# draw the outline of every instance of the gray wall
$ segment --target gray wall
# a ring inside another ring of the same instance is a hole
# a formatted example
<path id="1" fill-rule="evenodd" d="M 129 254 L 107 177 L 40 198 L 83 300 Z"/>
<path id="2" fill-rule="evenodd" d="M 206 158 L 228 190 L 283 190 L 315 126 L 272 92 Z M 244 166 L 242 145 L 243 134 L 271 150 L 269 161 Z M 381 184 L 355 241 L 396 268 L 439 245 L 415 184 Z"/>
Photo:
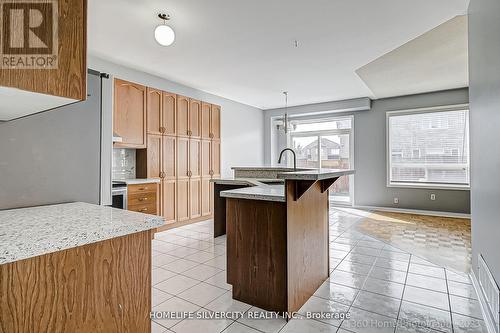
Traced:
<path id="1" fill-rule="evenodd" d="M 264 152 L 264 145 L 263 114 L 262 110 L 224 98 L 195 89 L 161 78 L 157 76 L 112 63 L 96 57 L 89 57 L 89 68 L 108 73 L 112 76 L 159 89 L 201 100 L 211 103 L 221 105 L 221 144 L 222 176 L 232 176 L 231 166 L 254 166 L 263 164 Z M 111 87 L 103 90 L 103 99 L 112 94 Z"/>
<path id="2" fill-rule="evenodd" d="M 100 184 L 100 121 L 101 113 L 100 106 L 101 86 L 99 76 L 88 74 L 88 100 L 8 122 L 0 123 L 0 209 L 4 209 L 49 204 L 77 201 L 99 204 Z"/>
<path id="3" fill-rule="evenodd" d="M 478 254 L 482 254 L 497 282 L 500 283 L 500 260 L 499 255 L 500 221 L 499 215 L 500 207 L 500 151 L 499 147 L 500 139 L 500 2 L 496 0 L 471 0 L 469 10 L 469 60 L 471 127 L 471 157 L 473 161 L 471 178 L 472 186 L 471 190 L 472 212 L 472 236 L 473 266 L 476 271 Z"/>
<path id="4" fill-rule="evenodd" d="M 399 208 L 437 211 L 457 213 L 470 213 L 470 192 L 462 190 L 438 190 L 416 189 L 386 187 L 386 112 L 400 110 L 447 105 L 468 103 L 468 93 L 467 88 L 440 92 L 375 100 L 371 104 L 371 110 L 365 111 L 357 104 L 362 100 L 355 100 L 347 101 L 355 111 L 342 112 L 350 106 L 344 103 L 343 108 L 335 109 L 333 104 L 331 116 L 354 115 L 354 143 L 355 147 L 354 162 L 356 171 L 354 185 L 354 205 L 359 206 L 394 207 Z M 267 145 L 271 145 L 271 132 L 270 123 L 271 115 L 282 114 L 283 110 L 266 110 L 265 123 Z M 306 113 L 310 110 L 310 106 L 295 108 L 296 113 Z M 266 152 L 266 162 L 271 163 L 272 152 L 269 148 Z M 436 194 L 436 201 L 430 201 L 430 193 Z M 399 204 L 393 204 L 394 197 L 399 197 Z"/>

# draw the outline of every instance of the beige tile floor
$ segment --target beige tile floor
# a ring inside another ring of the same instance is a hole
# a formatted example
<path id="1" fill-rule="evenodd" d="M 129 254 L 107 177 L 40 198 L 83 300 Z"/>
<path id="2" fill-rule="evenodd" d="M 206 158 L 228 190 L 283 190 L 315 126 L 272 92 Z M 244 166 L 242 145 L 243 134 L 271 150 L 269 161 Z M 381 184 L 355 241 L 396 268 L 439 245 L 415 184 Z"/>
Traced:
<path id="1" fill-rule="evenodd" d="M 233 318 L 201 319 L 182 319 L 185 317 L 166 319 L 155 318 L 152 323 L 152 332 L 289 332 L 337 332 L 341 333 L 354 332 L 458 332 L 486 332 L 476 295 L 468 276 L 433 264 L 410 253 L 361 233 L 355 228 L 369 213 L 357 210 L 331 208 L 330 213 L 330 247 L 331 275 L 300 310 L 298 316 L 287 323 L 283 318 L 257 319 L 265 311 L 232 299 L 231 286 L 226 281 L 225 236 L 213 238 L 211 221 L 197 223 L 157 234 L 153 241 L 152 300 L 153 311 L 166 311 L 194 313 L 208 317 L 226 311 L 232 311 L 244 314 Z M 350 319 L 320 316 L 321 313 L 350 314 Z M 315 313 L 315 319 L 306 318 Z"/>

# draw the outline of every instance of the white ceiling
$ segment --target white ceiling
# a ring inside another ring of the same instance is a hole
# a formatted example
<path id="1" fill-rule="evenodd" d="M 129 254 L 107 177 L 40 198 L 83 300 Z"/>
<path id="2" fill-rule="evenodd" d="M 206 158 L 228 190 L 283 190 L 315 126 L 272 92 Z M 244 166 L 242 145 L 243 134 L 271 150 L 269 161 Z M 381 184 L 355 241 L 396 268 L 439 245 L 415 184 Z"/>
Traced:
<path id="1" fill-rule="evenodd" d="M 456 16 L 465 14 L 469 0 L 308 0 L 168 0 L 89 0 L 88 34 L 89 54 L 141 70 L 208 92 L 261 108 L 271 108 L 284 106 L 282 91 L 289 90 L 289 105 L 296 105 L 360 97 L 376 97 L 354 71 Z M 172 15 L 171 25 L 176 32 L 176 41 L 171 47 L 161 47 L 154 41 L 153 30 L 161 21 L 155 16 L 160 12 L 166 12 Z M 437 74 L 428 81 L 441 80 Z M 295 49 L 294 40 L 298 40 L 300 46 Z M 426 89 L 425 84 L 416 89 Z"/>
<path id="2" fill-rule="evenodd" d="M 463 14 L 448 21 L 364 66 L 355 71 L 377 98 L 406 95 L 416 92 L 436 91 L 453 88 L 468 86 L 468 58 L 467 17 Z"/>

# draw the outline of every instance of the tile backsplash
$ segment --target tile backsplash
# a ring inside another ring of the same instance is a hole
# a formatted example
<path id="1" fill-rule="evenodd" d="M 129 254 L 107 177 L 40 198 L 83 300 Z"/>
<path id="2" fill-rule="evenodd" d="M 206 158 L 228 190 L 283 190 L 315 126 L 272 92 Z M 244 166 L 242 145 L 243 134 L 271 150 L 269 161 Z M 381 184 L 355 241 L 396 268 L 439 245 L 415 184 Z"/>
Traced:
<path id="1" fill-rule="evenodd" d="M 136 149 L 119 148 L 113 148 L 112 171 L 112 179 L 116 180 L 121 179 L 131 179 L 136 178 Z"/>

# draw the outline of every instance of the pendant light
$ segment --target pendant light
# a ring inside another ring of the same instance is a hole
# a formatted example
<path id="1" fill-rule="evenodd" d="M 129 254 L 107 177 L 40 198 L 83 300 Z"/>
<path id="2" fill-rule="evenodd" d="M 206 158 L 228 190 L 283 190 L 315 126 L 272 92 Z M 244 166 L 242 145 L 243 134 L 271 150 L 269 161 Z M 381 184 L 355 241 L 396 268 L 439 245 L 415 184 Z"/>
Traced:
<path id="1" fill-rule="evenodd" d="M 163 24 L 158 25 L 155 30 L 154 32 L 154 36 L 156 40 L 160 45 L 165 46 L 169 46 L 174 42 L 175 38 L 175 33 L 173 29 L 165 23 L 170 19 L 170 15 L 161 13 L 157 16 L 163 20 Z"/>
<path id="2" fill-rule="evenodd" d="M 285 91 L 283 93 L 285 97 L 285 112 L 283 117 L 278 125 L 278 130 L 279 130 L 283 131 L 285 135 L 289 133 L 291 130 L 295 128 L 295 124 L 293 126 L 289 120 L 288 111 L 288 93 L 289 92 Z"/>

